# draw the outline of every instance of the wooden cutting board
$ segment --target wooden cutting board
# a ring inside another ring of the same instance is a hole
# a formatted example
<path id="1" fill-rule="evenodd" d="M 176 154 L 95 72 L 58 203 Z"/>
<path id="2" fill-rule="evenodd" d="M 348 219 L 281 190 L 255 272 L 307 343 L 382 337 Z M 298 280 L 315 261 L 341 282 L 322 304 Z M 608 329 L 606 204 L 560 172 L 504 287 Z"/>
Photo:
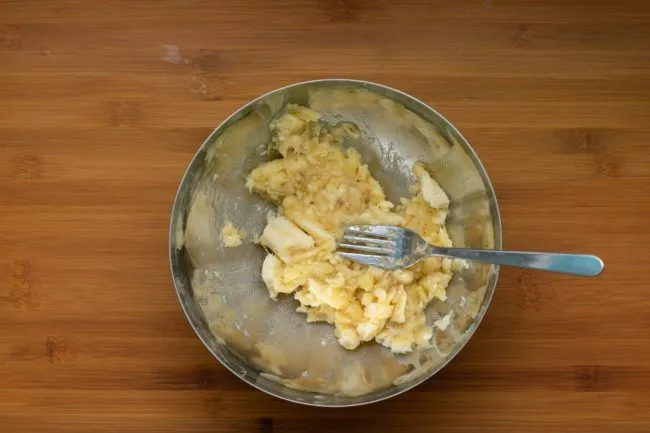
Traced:
<path id="1" fill-rule="evenodd" d="M 650 432 L 650 253 L 650 3 L 644 0 L 543 1 L 455 0 L 434 1 L 342 0 L 300 1 L 123 1 L 0 1 L 0 414 L 0 432 L 323 432 L 327 431 L 492 432 Z M 506 248 L 587 252 L 600 255 L 608 265 L 602 277 L 583 279 L 504 268 L 490 311 L 475 336 L 454 362 L 425 384 L 390 401 L 359 408 L 331 410 L 296 406 L 255 391 L 225 370 L 198 341 L 178 306 L 168 269 L 167 234 L 169 214 L 178 183 L 192 155 L 209 132 L 240 105 L 269 90 L 301 80 L 331 77 L 367 79 L 400 88 L 440 110 L 466 135 L 487 167 L 501 204 Z"/>

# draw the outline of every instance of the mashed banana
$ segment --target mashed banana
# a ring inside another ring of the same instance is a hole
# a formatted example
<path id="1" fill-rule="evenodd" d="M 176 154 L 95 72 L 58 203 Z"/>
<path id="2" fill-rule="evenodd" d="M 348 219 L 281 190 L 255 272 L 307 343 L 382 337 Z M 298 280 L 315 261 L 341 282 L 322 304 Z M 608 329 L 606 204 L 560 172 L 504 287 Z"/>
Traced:
<path id="1" fill-rule="evenodd" d="M 226 222 L 226 223 L 221 232 L 223 245 L 226 247 L 233 248 L 242 245 L 242 238 L 244 234 L 236 228 L 234 226 L 231 222 Z"/>
<path id="2" fill-rule="evenodd" d="M 272 216 L 258 241 L 270 251 L 262 264 L 262 277 L 273 300 L 281 293 L 292 294 L 300 304 L 298 311 L 305 313 L 309 322 L 326 322 L 334 325 L 339 343 L 346 349 L 355 349 L 360 343 L 374 340 L 398 354 L 431 347 L 432 327 L 426 323 L 424 309 L 433 298 L 446 299 L 446 289 L 452 276 L 452 263 L 450 259 L 429 258 L 408 269 L 387 271 L 345 260 L 335 253 L 336 239 L 342 235 L 344 226 L 355 224 L 382 224 L 403 226 L 414 230 L 432 244 L 449 247 L 451 242 L 444 225 L 449 201 L 445 193 L 421 166 L 416 165 L 413 170 L 418 183 L 412 186 L 412 197 L 401 201 L 399 207 L 387 200 L 381 186 L 372 176 L 356 150 L 342 148 L 341 143 L 344 130 L 329 131 L 320 126 L 318 113 L 302 106 L 290 105 L 285 114 L 271 124 L 273 139 L 271 145 L 282 157 L 259 166 L 247 177 L 247 187 L 278 204 L 278 216 Z"/>

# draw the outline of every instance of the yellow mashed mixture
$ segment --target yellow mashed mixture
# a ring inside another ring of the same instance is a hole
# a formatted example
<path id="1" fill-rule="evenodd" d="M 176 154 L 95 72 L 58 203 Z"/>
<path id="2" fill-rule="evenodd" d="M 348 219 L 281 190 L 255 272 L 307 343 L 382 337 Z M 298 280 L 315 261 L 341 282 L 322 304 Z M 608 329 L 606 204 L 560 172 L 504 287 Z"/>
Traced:
<path id="1" fill-rule="evenodd" d="M 281 293 L 292 294 L 300 304 L 298 311 L 305 313 L 308 322 L 326 322 L 335 326 L 337 339 L 344 348 L 351 350 L 363 343 L 374 340 L 399 354 L 430 347 L 433 330 L 426 322 L 424 308 L 435 298 L 445 300 L 447 287 L 452 275 L 452 261 L 448 259 L 429 258 L 408 269 L 387 271 L 359 264 L 342 258 L 335 253 L 337 239 L 342 236 L 345 225 L 364 224 L 383 224 L 403 226 L 414 230 L 432 244 L 448 247 L 452 245 L 444 224 L 449 201 L 444 192 L 424 169 L 416 164 L 413 170 L 418 183 L 412 186 L 412 197 L 404 200 L 397 206 L 387 200 L 381 186 L 372 176 L 356 150 L 342 148 L 342 131 L 329 131 L 320 126 L 318 113 L 302 106 L 290 105 L 285 114 L 271 124 L 273 137 L 271 145 L 283 157 L 258 166 L 247 178 L 247 188 L 278 204 L 278 214 L 271 216 L 258 241 L 270 251 L 263 263 L 261 274 L 273 300 Z"/>

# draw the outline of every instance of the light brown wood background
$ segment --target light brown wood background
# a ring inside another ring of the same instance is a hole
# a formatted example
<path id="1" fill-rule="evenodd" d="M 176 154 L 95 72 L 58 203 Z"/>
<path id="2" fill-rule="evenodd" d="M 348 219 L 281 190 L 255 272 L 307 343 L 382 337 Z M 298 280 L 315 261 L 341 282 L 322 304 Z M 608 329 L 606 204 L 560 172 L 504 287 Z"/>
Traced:
<path id="1" fill-rule="evenodd" d="M 102 0 L 0 1 L 0 432 L 323 432 L 327 431 L 554 432 L 650 432 L 650 121 L 650 2 L 645 0 L 545 1 L 455 0 L 433 1 L 344 0 L 298 1 Z M 592 252 L 604 258 L 608 268 L 598 279 L 583 279 L 511 269 L 503 269 L 494 301 L 477 334 L 454 362 L 426 384 L 387 402 L 360 408 L 332 410 L 303 407 L 273 399 L 238 380 L 213 359 L 192 332 L 179 307 L 168 270 L 167 225 L 175 190 L 191 157 L 207 134 L 237 107 L 265 92 L 296 81 L 328 77 L 349 77 L 376 81 L 410 92 L 441 111 L 470 139 L 491 175 L 502 209 L 505 245 L 509 248 Z"/>

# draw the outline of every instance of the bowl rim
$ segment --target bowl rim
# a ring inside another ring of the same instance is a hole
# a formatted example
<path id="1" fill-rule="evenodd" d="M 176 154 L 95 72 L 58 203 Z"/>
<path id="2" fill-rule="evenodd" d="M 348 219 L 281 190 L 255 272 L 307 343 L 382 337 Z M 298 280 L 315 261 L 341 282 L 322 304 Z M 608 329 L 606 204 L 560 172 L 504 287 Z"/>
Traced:
<path id="1" fill-rule="evenodd" d="M 419 99 L 407 93 L 389 86 L 370 81 L 344 78 L 324 78 L 297 82 L 269 91 L 238 108 L 224 120 L 207 136 L 190 161 L 182 177 L 174 198 L 169 226 L 169 265 L 173 283 L 179 302 L 188 322 L 199 339 L 208 350 L 226 369 L 249 385 L 271 396 L 290 402 L 308 406 L 337 408 L 361 406 L 386 400 L 411 390 L 434 376 L 458 355 L 467 344 L 478 328 L 484 317 L 492 300 L 498 282 L 499 265 L 492 265 L 484 299 L 474 320 L 465 332 L 464 338 L 446 357 L 440 364 L 405 387 L 366 401 L 336 404 L 328 404 L 322 401 L 305 401 L 294 399 L 265 388 L 247 375 L 242 376 L 211 349 L 205 338 L 193 322 L 183 300 L 174 268 L 174 252 L 176 247 L 172 241 L 176 228 L 175 222 L 180 205 L 180 194 L 184 185 L 189 181 L 190 170 L 204 150 L 212 143 L 213 137 L 219 134 L 234 121 L 247 114 L 249 110 L 261 101 L 276 94 L 294 88 L 313 84 L 354 85 L 371 90 L 379 89 L 384 92 L 396 94 L 411 101 L 422 109 L 430 111 L 441 119 L 463 142 L 465 150 L 477 169 L 485 185 L 488 195 L 493 198 L 490 209 L 494 231 L 494 249 L 502 250 L 502 225 L 498 201 L 494 188 L 485 168 L 471 144 L 454 125 L 438 111 Z"/>

